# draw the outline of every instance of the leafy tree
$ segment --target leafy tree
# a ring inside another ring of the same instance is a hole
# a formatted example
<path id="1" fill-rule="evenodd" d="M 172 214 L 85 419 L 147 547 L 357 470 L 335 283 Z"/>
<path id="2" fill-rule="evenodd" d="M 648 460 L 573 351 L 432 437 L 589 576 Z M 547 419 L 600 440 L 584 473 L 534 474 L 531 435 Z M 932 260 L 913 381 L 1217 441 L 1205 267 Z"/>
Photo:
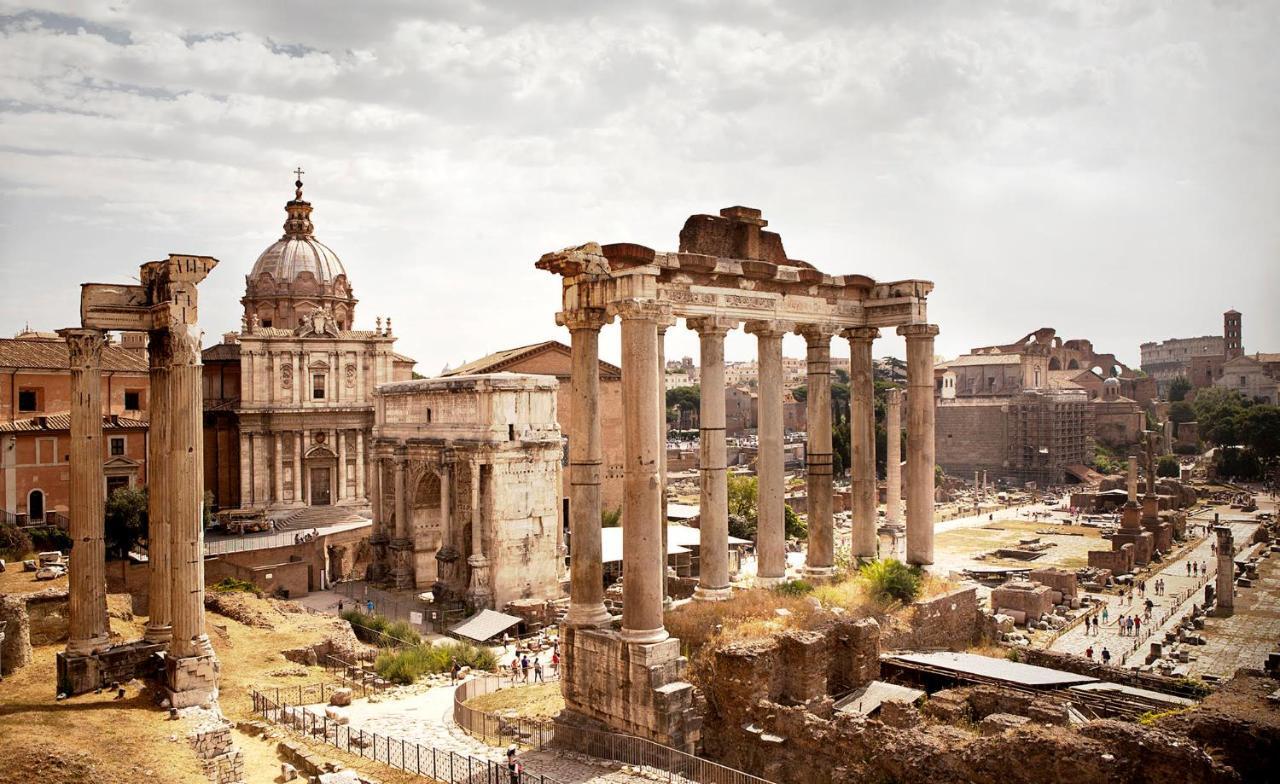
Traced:
<path id="1" fill-rule="evenodd" d="M 807 539 L 807 522 L 801 518 L 789 505 L 784 505 L 785 536 L 788 538 L 801 539 Z"/>
<path id="2" fill-rule="evenodd" d="M 747 522 L 754 531 L 758 515 L 758 481 L 756 477 L 730 474 L 727 479 L 728 511 L 731 516 L 736 516 Z"/>
<path id="3" fill-rule="evenodd" d="M 1169 456 L 1161 456 L 1157 463 L 1156 473 L 1158 477 L 1169 477 L 1176 478 L 1180 476 L 1180 465 L 1176 458 Z"/>
<path id="4" fill-rule="evenodd" d="M 674 388 L 666 391 L 666 405 L 668 409 L 676 408 L 685 413 L 690 413 L 698 411 L 700 406 L 700 387 L 695 385 Z"/>
<path id="5" fill-rule="evenodd" d="M 1234 390 L 1221 387 L 1209 387 L 1198 391 L 1193 407 L 1201 436 L 1211 443 L 1218 445 L 1235 445 L 1241 442 L 1242 427 L 1245 410 L 1253 404 Z"/>
<path id="6" fill-rule="evenodd" d="M 0 553 L 5 553 L 15 559 L 23 558 L 33 550 L 33 543 L 28 533 L 22 528 L 16 525 L 8 523 L 0 523 Z"/>
<path id="7" fill-rule="evenodd" d="M 1169 392 L 1169 400 L 1172 402 L 1178 402 L 1185 401 L 1186 395 L 1192 388 L 1191 384 L 1187 378 L 1183 376 L 1179 376 L 1170 383 Z"/>
<path id="8" fill-rule="evenodd" d="M 1280 457 L 1280 406 L 1270 405 L 1255 405 L 1244 411 L 1240 424 L 1241 434 L 1244 441 L 1262 461 L 1271 461 Z"/>
<path id="9" fill-rule="evenodd" d="M 139 548 L 148 535 L 148 495 L 146 487 L 139 489 L 123 487 L 115 490 L 107 500 L 105 508 L 104 535 L 107 551 L 118 558 L 125 558 L 130 550 Z"/>
<path id="10" fill-rule="evenodd" d="M 1171 404 L 1169 408 L 1169 419 L 1176 423 L 1181 423 L 1195 421 L 1195 412 L 1191 404 L 1184 400 L 1180 400 Z"/>
<path id="11" fill-rule="evenodd" d="M 622 509 L 619 507 L 612 510 L 602 510 L 601 515 L 601 525 L 606 528 L 615 527 L 619 527 L 621 523 Z"/>
<path id="12" fill-rule="evenodd" d="M 1091 467 L 1104 474 L 1111 474 L 1122 473 L 1126 468 L 1124 463 L 1116 459 L 1110 451 L 1101 445 L 1095 445 L 1094 455 L 1090 463 Z"/>

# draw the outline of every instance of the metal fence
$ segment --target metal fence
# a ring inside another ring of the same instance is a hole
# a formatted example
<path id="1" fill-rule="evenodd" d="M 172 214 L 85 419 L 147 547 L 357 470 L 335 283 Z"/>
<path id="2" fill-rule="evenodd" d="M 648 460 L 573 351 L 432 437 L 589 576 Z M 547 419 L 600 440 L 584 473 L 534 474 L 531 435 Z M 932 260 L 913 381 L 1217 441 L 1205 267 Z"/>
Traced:
<path id="1" fill-rule="evenodd" d="M 468 734 L 486 743 L 499 746 L 513 743 L 537 749 L 545 749 L 550 743 L 556 731 L 553 720 L 507 717 L 469 707 L 465 703 L 471 699 L 506 688 L 519 688 L 522 682 L 513 677 L 491 676 L 486 675 L 474 678 L 459 684 L 454 693 L 453 717 L 456 724 Z M 558 680 L 553 673 L 551 680 Z"/>
<path id="2" fill-rule="evenodd" d="M 299 703 L 290 704 L 260 691 L 253 691 L 253 711 L 265 720 L 298 732 L 313 739 L 393 768 L 437 781 L 453 784 L 507 784 L 510 780 L 506 764 L 477 758 L 377 733 L 368 733 L 330 719 L 326 714 L 303 709 Z M 280 696 L 293 692 L 305 698 L 325 694 L 325 683 L 284 689 Z M 562 784 L 556 780 L 525 769 L 520 777 L 521 784 Z"/>
<path id="3" fill-rule="evenodd" d="M 204 542 L 204 555 L 210 556 L 281 547 L 292 546 L 300 541 L 298 532 L 290 531 L 267 534 L 249 534 L 212 540 L 206 538 Z"/>
<path id="4" fill-rule="evenodd" d="M 669 782 L 697 782 L 701 784 L 773 784 L 767 780 L 646 739 L 609 732 L 605 732 L 557 723 L 554 727 L 553 746 L 628 765 L 663 773 Z"/>

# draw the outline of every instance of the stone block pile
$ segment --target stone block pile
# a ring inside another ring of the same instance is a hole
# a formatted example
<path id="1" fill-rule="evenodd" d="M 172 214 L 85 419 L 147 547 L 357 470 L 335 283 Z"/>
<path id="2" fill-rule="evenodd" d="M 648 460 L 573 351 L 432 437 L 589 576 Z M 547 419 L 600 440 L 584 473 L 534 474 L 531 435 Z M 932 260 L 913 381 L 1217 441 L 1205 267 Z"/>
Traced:
<path id="1" fill-rule="evenodd" d="M 222 721 L 213 721 L 199 727 L 191 733 L 190 740 L 207 778 L 213 784 L 244 784 L 244 753 L 234 745 L 230 724 Z"/>

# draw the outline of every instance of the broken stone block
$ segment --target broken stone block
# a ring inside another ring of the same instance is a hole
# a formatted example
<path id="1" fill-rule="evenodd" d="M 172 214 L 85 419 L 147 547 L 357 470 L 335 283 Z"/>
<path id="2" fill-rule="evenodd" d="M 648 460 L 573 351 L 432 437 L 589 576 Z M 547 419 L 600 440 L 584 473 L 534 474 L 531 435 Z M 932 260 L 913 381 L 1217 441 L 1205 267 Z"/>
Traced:
<path id="1" fill-rule="evenodd" d="M 298 773 L 295 767 L 289 763 L 281 763 L 281 777 L 282 781 L 286 782 L 294 780 L 298 777 Z"/>
<path id="2" fill-rule="evenodd" d="M 332 706 L 349 706 L 352 701 L 352 689 L 343 687 L 336 689 L 331 693 L 329 704 Z"/>
<path id="3" fill-rule="evenodd" d="M 1028 717 L 1004 713 L 993 713 L 982 719 L 979 723 L 979 733 L 985 736 L 997 735 L 1009 729 L 1015 729 L 1023 726 L 1031 722 Z"/>

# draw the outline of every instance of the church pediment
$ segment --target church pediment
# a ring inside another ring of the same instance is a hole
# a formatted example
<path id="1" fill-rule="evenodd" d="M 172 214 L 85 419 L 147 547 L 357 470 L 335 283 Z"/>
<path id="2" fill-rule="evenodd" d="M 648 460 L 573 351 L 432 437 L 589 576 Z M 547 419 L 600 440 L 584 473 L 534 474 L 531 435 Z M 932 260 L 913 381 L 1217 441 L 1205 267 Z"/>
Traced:
<path id="1" fill-rule="evenodd" d="M 137 461 L 124 456 L 115 456 L 103 462 L 103 470 L 130 470 L 139 468 L 141 465 L 140 461 Z"/>

